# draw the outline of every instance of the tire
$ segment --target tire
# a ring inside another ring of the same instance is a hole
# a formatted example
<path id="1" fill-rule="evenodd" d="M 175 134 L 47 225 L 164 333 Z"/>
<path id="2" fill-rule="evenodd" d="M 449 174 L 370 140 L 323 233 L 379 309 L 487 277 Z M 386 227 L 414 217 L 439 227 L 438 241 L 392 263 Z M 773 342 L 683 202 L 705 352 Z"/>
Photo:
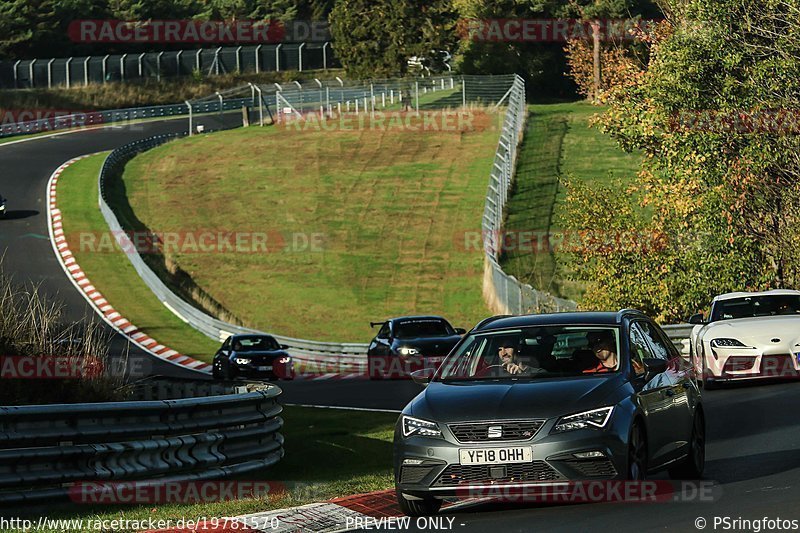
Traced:
<path id="1" fill-rule="evenodd" d="M 642 481 L 646 478 L 647 470 L 647 441 L 645 433 L 639 422 L 634 422 L 631 431 L 629 440 L 628 451 L 626 480 Z"/>
<path id="2" fill-rule="evenodd" d="M 424 498 L 420 500 L 407 500 L 398 490 L 396 493 L 398 503 L 401 510 L 407 516 L 415 517 L 435 515 L 440 509 L 442 504 L 441 500 L 433 498 Z"/>
<path id="3" fill-rule="evenodd" d="M 669 469 L 669 474 L 672 479 L 689 479 L 696 480 L 701 478 L 703 474 L 705 462 L 705 421 L 703 411 L 699 409 L 695 413 L 692 426 L 692 431 L 689 444 L 690 448 L 688 456 L 680 463 Z"/>

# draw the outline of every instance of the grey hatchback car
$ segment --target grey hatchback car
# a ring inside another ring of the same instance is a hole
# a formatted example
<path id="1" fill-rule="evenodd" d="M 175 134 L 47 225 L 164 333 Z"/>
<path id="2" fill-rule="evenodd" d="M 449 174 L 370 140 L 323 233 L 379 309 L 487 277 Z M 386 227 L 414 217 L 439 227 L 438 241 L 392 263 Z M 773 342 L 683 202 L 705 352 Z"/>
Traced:
<path id="1" fill-rule="evenodd" d="M 675 478 L 700 479 L 705 463 L 705 424 L 701 396 L 691 369 L 665 334 L 652 320 L 637 310 L 492 317 L 481 322 L 465 336 L 436 370 L 426 369 L 415 372 L 411 377 L 428 386 L 402 410 L 394 435 L 394 464 L 397 500 L 404 513 L 415 516 L 437 513 L 444 497 L 479 494 L 481 489 L 520 489 L 553 486 L 584 480 L 643 480 L 648 472 L 665 469 Z"/>

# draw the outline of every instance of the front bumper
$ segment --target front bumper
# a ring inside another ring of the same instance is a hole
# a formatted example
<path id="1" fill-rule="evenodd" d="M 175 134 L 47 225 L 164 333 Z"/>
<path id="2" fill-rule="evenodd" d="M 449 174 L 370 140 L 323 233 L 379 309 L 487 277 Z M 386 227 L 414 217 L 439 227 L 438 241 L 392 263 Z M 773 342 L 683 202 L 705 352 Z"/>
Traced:
<path id="1" fill-rule="evenodd" d="M 277 361 L 273 363 L 252 363 L 245 365 L 234 364 L 235 367 L 234 372 L 236 377 L 256 379 L 269 380 L 281 379 L 286 380 L 291 380 L 295 378 L 295 373 L 292 361 L 285 363 L 278 363 Z"/>
<path id="2" fill-rule="evenodd" d="M 712 348 L 710 354 L 706 356 L 706 366 L 704 378 L 713 381 L 723 381 L 745 379 L 763 379 L 796 378 L 800 377 L 800 353 L 792 353 L 782 350 L 774 352 L 767 352 L 757 349 L 728 349 Z"/>
<path id="3" fill-rule="evenodd" d="M 450 497 L 471 498 L 484 496 L 498 490 L 513 490 L 528 487 L 559 486 L 575 481 L 624 479 L 627 471 L 628 427 L 620 419 L 626 417 L 615 417 L 617 422 L 612 421 L 605 429 L 586 429 L 554 434 L 549 433 L 557 421 L 549 419 L 532 439 L 525 441 L 459 443 L 444 423 L 440 425 L 444 439 L 421 437 L 403 438 L 401 434 L 395 436 L 395 480 L 398 491 L 409 497 Z M 532 462 L 501 465 L 461 465 L 459 455 L 460 449 L 517 447 L 530 446 L 532 450 Z M 578 458 L 574 454 L 599 451 L 603 457 L 591 458 Z M 404 464 L 407 460 L 422 462 L 418 465 Z"/>

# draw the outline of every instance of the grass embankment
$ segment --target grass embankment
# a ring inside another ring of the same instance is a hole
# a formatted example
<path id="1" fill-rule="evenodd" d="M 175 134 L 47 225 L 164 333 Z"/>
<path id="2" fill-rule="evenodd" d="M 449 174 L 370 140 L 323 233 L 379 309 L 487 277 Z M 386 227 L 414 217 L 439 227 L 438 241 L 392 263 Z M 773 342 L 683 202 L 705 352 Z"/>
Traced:
<path id="1" fill-rule="evenodd" d="M 73 110 L 77 112 L 145 106 L 170 104 L 208 96 L 222 90 L 252 83 L 278 83 L 307 80 L 313 85 L 313 78 L 332 79 L 343 72 L 339 70 L 297 72 L 291 71 L 238 74 L 234 73 L 217 76 L 166 78 L 160 81 L 154 80 L 93 84 L 68 88 L 64 87 L 49 89 L 20 89 L 0 91 L 0 112 L 7 110 L 57 110 L 62 111 Z"/>
<path id="2" fill-rule="evenodd" d="M 167 271 L 187 273 L 201 291 L 248 325 L 292 336 L 335 341 L 366 341 L 372 336 L 368 321 L 395 315 L 429 313 L 446 315 L 458 326 L 470 326 L 488 313 L 481 295 L 482 254 L 478 246 L 464 250 L 464 233 L 478 231 L 487 183 L 497 139 L 495 117 L 478 112 L 466 130 L 422 131 L 405 128 L 318 130 L 314 128 L 244 129 L 180 140 L 144 153 L 129 163 L 122 179 L 130 208 L 121 205 L 122 218 L 131 217 L 128 224 L 180 236 L 182 244 L 188 234 L 227 232 L 247 236 L 266 236 L 270 253 L 208 252 L 185 251 L 183 245 L 164 254 Z M 126 312 L 124 303 L 112 302 Z"/>
<path id="3" fill-rule="evenodd" d="M 121 314 L 162 344 L 199 359 L 209 361 L 218 347 L 218 343 L 188 326 L 165 307 L 143 282 L 124 253 L 118 249 L 107 246 L 111 242 L 109 229 L 97 205 L 98 191 L 97 181 L 99 170 L 108 152 L 75 162 L 63 172 L 58 183 L 58 205 L 62 213 L 63 227 L 71 249 L 78 263 L 92 283 Z"/>
<path id="4" fill-rule="evenodd" d="M 564 264 L 564 255 L 558 251 L 557 238 L 563 227 L 562 215 L 566 192 L 560 184 L 561 179 L 573 179 L 596 185 L 611 186 L 615 180 L 627 181 L 635 179 L 641 160 L 641 155 L 626 153 L 618 147 L 615 141 L 589 125 L 591 117 L 605 109 L 585 102 L 529 105 L 530 114 L 524 140 L 519 153 L 515 187 L 507 206 L 507 220 L 504 227 L 510 234 L 511 246 L 500 260 L 504 270 L 536 288 L 547 291 L 557 296 L 579 300 L 583 290 L 583 283 L 569 280 Z M 550 249 L 536 237 L 541 232 L 555 233 L 555 250 Z M 529 240 L 524 232 L 533 232 L 533 241 Z"/>
<path id="5" fill-rule="evenodd" d="M 51 518 L 91 519 L 162 520 L 196 520 L 201 517 L 215 517 L 234 516 L 305 504 L 347 495 L 393 488 L 392 465 L 392 441 L 396 414 L 292 407 L 286 407 L 282 416 L 284 420 L 285 456 L 276 466 L 241 477 L 241 481 L 269 481 L 271 485 L 284 485 L 288 490 L 283 494 L 224 502 L 187 504 L 157 504 L 108 507 L 98 506 L 74 506 L 67 509 L 54 509 L 45 513 Z"/>

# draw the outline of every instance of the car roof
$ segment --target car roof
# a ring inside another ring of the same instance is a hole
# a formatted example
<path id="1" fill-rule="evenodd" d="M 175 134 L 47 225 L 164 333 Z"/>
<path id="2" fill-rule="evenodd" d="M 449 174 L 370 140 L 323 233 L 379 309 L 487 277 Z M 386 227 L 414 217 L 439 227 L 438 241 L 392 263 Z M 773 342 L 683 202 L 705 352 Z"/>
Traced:
<path id="1" fill-rule="evenodd" d="M 755 292 L 734 292 L 722 294 L 715 297 L 711 303 L 723 300 L 727 300 L 736 298 L 760 296 L 769 296 L 792 295 L 800 295 L 800 291 L 789 289 L 772 289 L 774 290 Z"/>
<path id="2" fill-rule="evenodd" d="M 417 315 L 413 316 L 406 316 L 396 317 L 388 319 L 388 321 L 392 322 L 412 320 L 441 320 L 445 321 L 447 320 L 440 316 L 430 315 Z"/>
<path id="3" fill-rule="evenodd" d="M 616 312 L 607 311 L 595 312 L 570 312 L 543 314 L 513 315 L 502 315 L 483 320 L 472 331 L 481 331 L 536 326 L 561 325 L 620 325 L 625 317 L 648 318 L 638 310 L 624 309 Z"/>

